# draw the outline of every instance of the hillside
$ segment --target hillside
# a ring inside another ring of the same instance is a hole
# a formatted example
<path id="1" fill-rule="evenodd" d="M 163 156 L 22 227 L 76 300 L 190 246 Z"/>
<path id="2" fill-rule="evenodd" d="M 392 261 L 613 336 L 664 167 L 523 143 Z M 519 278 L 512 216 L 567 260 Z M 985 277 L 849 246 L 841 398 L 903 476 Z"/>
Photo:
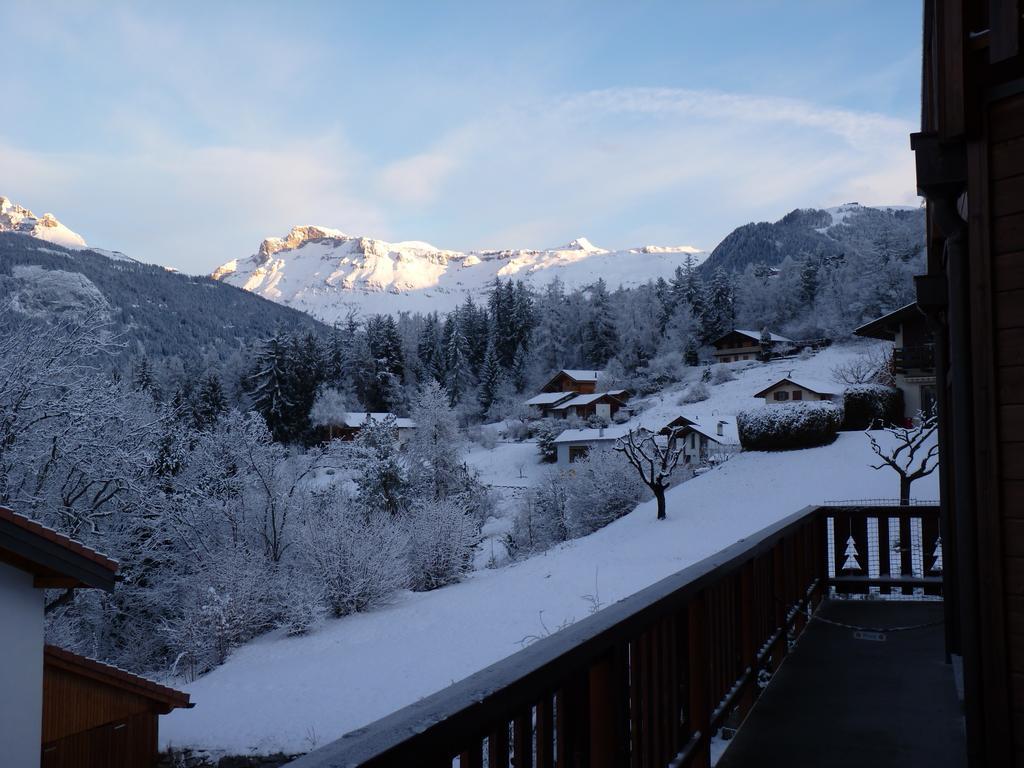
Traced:
<path id="1" fill-rule="evenodd" d="M 720 267 L 728 271 L 742 271 L 751 264 L 778 265 L 788 256 L 798 260 L 809 256 L 824 260 L 840 257 L 850 250 L 864 251 L 882 246 L 910 255 L 923 251 L 925 219 L 924 210 L 898 207 L 877 208 L 851 203 L 831 209 L 796 209 L 774 223 L 764 222 L 746 224 L 734 230 L 715 248 L 700 268 L 707 274 Z"/>
<path id="2" fill-rule="evenodd" d="M 80 312 L 96 308 L 111 324 L 113 332 L 129 342 L 125 355 L 132 357 L 144 354 L 151 357 L 179 356 L 185 362 L 206 358 L 223 359 L 244 345 L 267 336 L 277 329 L 320 332 L 327 329 L 309 316 L 221 282 L 172 272 L 160 266 L 143 264 L 124 257 L 82 247 L 73 249 L 15 232 L 0 232 L 0 295 L 10 299 L 14 307 L 24 314 L 48 317 L 65 312 Z"/>
<path id="3" fill-rule="evenodd" d="M 160 727 L 163 746 L 194 747 L 229 753 L 305 752 L 433 692 L 520 649 L 531 638 L 588 615 L 596 602 L 605 607 L 809 504 L 830 500 L 893 496 L 898 485 L 894 474 L 869 468 L 873 456 L 863 433 L 846 433 L 830 446 L 803 451 L 740 454 L 713 470 L 669 490 L 668 520 L 656 522 L 653 502 L 642 504 L 632 513 L 593 534 L 504 567 L 479 569 L 462 583 L 425 593 L 401 593 L 391 606 L 323 623 L 306 636 L 287 638 L 282 631 L 269 634 L 236 650 L 225 664 L 185 687 L 197 703 L 194 710 L 174 712 Z M 734 367 L 738 378 L 713 387 L 707 402 L 677 406 L 678 388 L 648 399 L 638 420 L 654 422 L 683 413 L 708 423 L 759 403 L 750 396 L 765 383 L 789 372 L 826 377 L 832 366 L 861 353 L 869 344 L 832 347 L 810 358 Z M 475 446 L 465 459 L 487 483 L 512 491 L 538 483 L 549 469 L 538 463 L 535 443 L 508 443 L 489 449 Z M 937 498 L 935 475 L 915 483 L 914 494 L 920 498 Z M 508 519 L 491 519 L 484 535 L 500 538 Z M 511 492 L 503 502 L 510 512 L 516 496 Z"/>
<path id="4" fill-rule="evenodd" d="M 254 255 L 226 263 L 213 272 L 213 278 L 244 288 L 264 297 L 307 312 L 327 322 L 343 319 L 350 310 L 366 313 L 450 311 L 470 296 L 482 301 L 496 277 L 520 279 L 538 288 L 559 277 L 569 288 L 587 286 L 602 276 L 610 288 L 635 286 L 660 277 L 669 278 L 689 254 L 699 262 L 701 251 L 691 246 L 647 246 L 613 252 L 596 246 L 581 237 L 561 247 L 539 250 L 460 251 L 441 249 L 420 241 L 391 243 L 371 238 L 350 236 L 338 230 L 313 226 L 294 227 L 285 238 L 266 238 Z"/>
<path id="5" fill-rule="evenodd" d="M 605 607 L 809 504 L 825 500 L 888 496 L 894 491 L 895 477 L 868 468 L 872 455 L 863 434 L 849 433 L 825 448 L 775 454 L 752 453 L 738 456 L 716 470 L 670 490 L 668 520 L 656 522 L 653 503 L 643 504 L 629 515 L 590 536 L 502 569 L 479 571 L 466 582 L 429 593 L 405 594 L 388 608 L 327 623 L 306 637 L 289 638 L 272 633 L 236 651 L 226 664 L 186 687 L 197 707 L 174 712 L 160 725 L 163 746 L 190 746 L 237 753 L 309 750 L 431 693 L 522 648 L 524 639 L 588 615 L 594 595 Z M 933 475 L 914 488 L 921 497 L 937 496 L 937 481 Z"/>

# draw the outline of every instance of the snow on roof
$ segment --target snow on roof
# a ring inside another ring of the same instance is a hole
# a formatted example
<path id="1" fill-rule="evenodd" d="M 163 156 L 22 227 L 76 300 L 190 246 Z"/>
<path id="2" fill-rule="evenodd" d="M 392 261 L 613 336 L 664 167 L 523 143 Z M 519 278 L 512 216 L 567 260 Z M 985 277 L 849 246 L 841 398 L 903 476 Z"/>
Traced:
<path id="1" fill-rule="evenodd" d="M 369 421 L 376 422 L 382 421 L 390 417 L 394 417 L 394 414 L 386 412 L 348 412 L 342 415 L 341 425 L 351 428 L 359 428 L 365 425 L 369 416 Z M 395 417 L 396 426 L 401 429 L 415 428 L 415 423 L 409 418 L 399 417 Z"/>
<path id="2" fill-rule="evenodd" d="M 916 316 L 923 317 L 915 301 L 860 326 L 853 331 L 854 335 L 891 341 L 895 340 L 895 330 L 905 321 Z"/>
<path id="3" fill-rule="evenodd" d="M 842 387 L 834 383 L 821 380 L 812 379 L 801 376 L 799 380 L 787 376 L 780 379 L 753 396 L 756 397 L 762 397 L 779 386 L 787 382 L 817 394 L 826 394 L 837 395 L 841 393 Z"/>
<path id="4" fill-rule="evenodd" d="M 703 435 L 709 439 L 722 445 L 739 445 L 739 441 L 738 430 L 735 421 L 723 420 L 718 420 L 712 425 L 703 425 L 695 423 L 687 426 L 685 429 L 694 431 Z M 718 425 L 721 424 L 722 430 L 722 434 L 718 435 Z"/>
<path id="5" fill-rule="evenodd" d="M 595 382 L 604 376 L 604 371 L 600 370 L 562 369 L 558 374 L 565 374 L 578 381 Z"/>
<path id="6" fill-rule="evenodd" d="M 738 333 L 759 341 L 761 338 L 761 332 L 752 330 L 734 329 L 733 333 Z M 770 337 L 773 342 L 785 342 L 792 343 L 793 340 L 770 331 Z"/>
<path id="7" fill-rule="evenodd" d="M 612 442 L 626 435 L 630 430 L 628 426 L 620 425 L 615 427 L 601 428 L 569 429 L 562 432 L 552 443 L 556 444 L 578 442 Z"/>
<path id="8" fill-rule="evenodd" d="M 571 392 L 556 392 L 552 393 L 541 393 L 533 397 L 526 401 L 526 405 L 535 406 L 549 405 L 560 402 L 567 399 L 572 398 L 575 393 Z"/>
<path id="9" fill-rule="evenodd" d="M 615 397 L 611 392 L 598 392 L 587 394 L 578 394 L 570 400 L 558 404 L 551 410 L 563 410 L 572 407 L 587 405 L 601 399 L 606 396 Z"/>

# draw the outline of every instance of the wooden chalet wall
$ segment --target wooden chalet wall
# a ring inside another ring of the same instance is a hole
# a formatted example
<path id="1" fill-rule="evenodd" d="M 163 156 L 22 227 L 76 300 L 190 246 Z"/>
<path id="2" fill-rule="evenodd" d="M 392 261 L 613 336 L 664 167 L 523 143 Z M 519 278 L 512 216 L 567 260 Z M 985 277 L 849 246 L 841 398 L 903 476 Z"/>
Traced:
<path id="1" fill-rule="evenodd" d="M 47 645 L 44 653 L 42 744 L 41 768 L 147 768 L 155 765 L 158 752 L 158 716 L 178 707 L 188 706 L 189 696 L 123 671 Z"/>
<path id="2" fill-rule="evenodd" d="M 928 200 L 929 277 L 918 284 L 919 305 L 930 315 L 936 332 L 937 374 L 941 417 L 943 532 L 948 581 L 956 586 L 947 595 L 949 651 L 963 661 L 970 766 L 1024 766 L 1024 59 L 1021 55 L 1021 2 L 1017 0 L 925 0 L 922 133 L 914 137 L 920 191 Z"/>

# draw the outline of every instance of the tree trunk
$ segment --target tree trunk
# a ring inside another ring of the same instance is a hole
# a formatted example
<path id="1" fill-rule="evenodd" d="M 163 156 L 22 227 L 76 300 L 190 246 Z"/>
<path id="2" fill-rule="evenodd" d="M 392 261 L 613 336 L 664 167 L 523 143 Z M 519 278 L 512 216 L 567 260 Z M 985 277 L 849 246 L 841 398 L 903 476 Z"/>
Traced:
<path id="1" fill-rule="evenodd" d="M 911 480 L 904 476 L 900 476 L 900 505 L 908 505 L 910 501 L 910 496 Z"/>
<path id="2" fill-rule="evenodd" d="M 657 519 L 660 520 L 666 519 L 666 512 L 665 487 L 657 487 L 653 489 L 657 502 Z"/>

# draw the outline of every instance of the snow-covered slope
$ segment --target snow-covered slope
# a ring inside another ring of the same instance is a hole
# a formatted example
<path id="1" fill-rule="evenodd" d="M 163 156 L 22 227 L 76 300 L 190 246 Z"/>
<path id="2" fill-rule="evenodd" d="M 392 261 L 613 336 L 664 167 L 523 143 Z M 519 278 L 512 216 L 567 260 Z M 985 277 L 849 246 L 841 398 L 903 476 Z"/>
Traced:
<path id="1" fill-rule="evenodd" d="M 808 505 L 826 500 L 893 496 L 898 483 L 893 473 L 870 469 L 873 456 L 864 434 L 844 432 L 831 446 L 801 451 L 741 454 L 718 468 L 668 491 L 668 520 L 657 522 L 652 501 L 606 528 L 509 567 L 479 571 L 465 582 L 432 592 L 403 595 L 390 607 L 329 622 L 305 637 L 289 638 L 272 633 L 235 651 L 225 664 L 187 687 L 197 705 L 192 710 L 178 710 L 161 720 L 162 745 L 206 747 L 231 752 L 307 751 L 438 690 L 520 649 L 524 638 L 587 616 L 595 598 L 605 607 Z M 914 484 L 915 497 L 937 498 L 937 478 L 933 475 Z"/>
<path id="2" fill-rule="evenodd" d="M 614 252 L 598 247 L 581 237 L 563 246 L 541 250 L 458 251 L 441 249 L 421 241 L 387 242 L 373 238 L 350 236 L 337 230 L 314 226 L 294 227 L 285 238 L 266 238 L 254 256 L 230 261 L 217 269 L 212 277 L 247 289 L 264 297 L 300 309 L 328 322 L 343 318 L 349 311 L 372 312 L 451 310 L 469 295 L 476 299 L 483 296 L 495 277 L 522 279 L 540 287 L 557 276 L 569 287 L 584 286 L 602 276 L 610 287 L 633 286 L 658 277 L 669 278 L 689 253 L 699 264 L 704 254 L 693 246 L 648 246 Z"/>
<path id="3" fill-rule="evenodd" d="M 85 248 L 86 244 L 84 238 L 61 223 L 50 213 L 46 213 L 39 217 L 27 209 L 0 195 L 0 232 L 7 231 L 17 232 L 69 248 Z"/>

